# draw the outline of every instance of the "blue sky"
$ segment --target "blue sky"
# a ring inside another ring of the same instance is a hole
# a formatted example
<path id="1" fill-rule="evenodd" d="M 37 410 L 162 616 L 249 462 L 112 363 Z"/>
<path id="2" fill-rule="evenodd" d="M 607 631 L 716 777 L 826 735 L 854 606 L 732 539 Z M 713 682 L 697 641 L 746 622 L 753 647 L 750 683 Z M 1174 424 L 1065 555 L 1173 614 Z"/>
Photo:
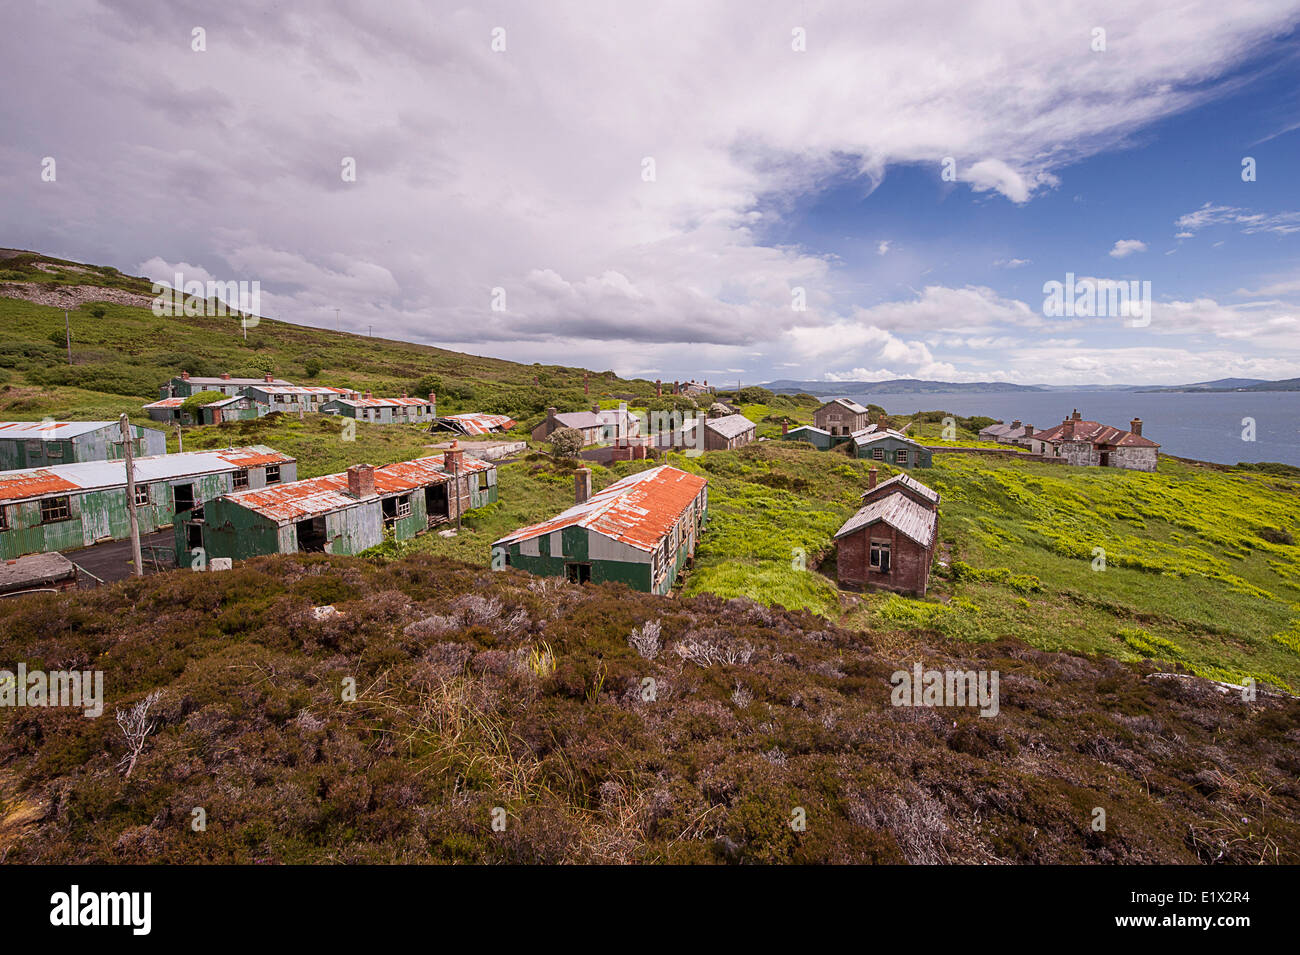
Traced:
<path id="1" fill-rule="evenodd" d="M 71 0 L 13 10 L 0 43 L 0 70 L 41 80 L 0 101 L 0 188 L 6 198 L 4 243 L 165 279 L 259 282 L 265 314 L 309 325 L 346 328 L 528 362 L 579 364 L 635 376 L 743 381 L 908 377 L 1057 383 L 1172 383 L 1228 376 L 1300 377 L 1300 88 L 1299 0 L 1141 2 L 959 3 L 886 0 L 869 5 L 723 0 L 711 4 L 458 3 L 394 0 L 361 16 L 348 0 L 271 6 L 178 0 L 144 21 L 127 0 Z M 1044 313 L 1044 284 L 1067 276 L 1151 284 L 1151 311 L 1054 317 Z M 1244 156 L 1256 159 L 1256 182 L 1241 181 Z M 955 182 L 940 177 L 944 157 L 955 159 Z"/>

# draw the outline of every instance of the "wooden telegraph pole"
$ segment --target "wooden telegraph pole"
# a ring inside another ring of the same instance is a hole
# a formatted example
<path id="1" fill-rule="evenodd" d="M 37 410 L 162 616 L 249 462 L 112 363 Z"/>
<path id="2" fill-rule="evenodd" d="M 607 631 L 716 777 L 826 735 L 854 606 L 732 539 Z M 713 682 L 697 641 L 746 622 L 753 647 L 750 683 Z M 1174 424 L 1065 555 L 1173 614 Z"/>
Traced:
<path id="1" fill-rule="evenodd" d="M 133 443 L 130 423 L 126 414 L 122 414 L 119 420 L 122 437 L 126 478 L 126 496 L 129 516 L 134 568 L 133 573 L 137 576 L 143 576 L 140 535 L 135 500 L 135 486 L 133 448 Z"/>
<path id="2" fill-rule="evenodd" d="M 70 322 L 68 310 L 65 309 L 65 327 L 67 346 L 68 358 L 68 362 L 70 366 L 73 364 L 70 333 Z"/>

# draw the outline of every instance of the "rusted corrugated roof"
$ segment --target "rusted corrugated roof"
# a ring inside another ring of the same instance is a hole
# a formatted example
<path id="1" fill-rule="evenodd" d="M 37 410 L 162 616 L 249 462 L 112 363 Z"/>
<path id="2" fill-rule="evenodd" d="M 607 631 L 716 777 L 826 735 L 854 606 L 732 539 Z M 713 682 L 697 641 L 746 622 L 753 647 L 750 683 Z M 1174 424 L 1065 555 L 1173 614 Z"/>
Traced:
<path id="1" fill-rule="evenodd" d="M 297 521 L 354 506 L 361 501 L 410 492 L 432 485 L 446 482 L 450 476 L 444 469 L 444 455 L 435 455 L 414 460 L 381 466 L 374 469 L 375 497 L 371 498 L 357 498 L 348 493 L 348 475 L 344 472 L 263 488 L 244 490 L 225 495 L 223 499 L 260 514 L 282 524 Z M 461 474 L 493 469 L 495 465 L 463 455 L 460 466 Z"/>
<path id="2" fill-rule="evenodd" d="M 63 440 L 106 428 L 116 428 L 120 424 L 116 421 L 46 422 L 40 421 L 9 421 L 0 423 L 0 439 Z"/>
<path id="3" fill-rule="evenodd" d="M 406 398 L 340 398 L 333 399 L 341 403 L 359 407 L 392 407 L 421 406 L 429 404 L 428 399 Z"/>
<path id="4" fill-rule="evenodd" d="M 262 383 L 257 385 L 249 386 L 251 390 L 255 390 L 269 394 L 280 395 L 291 395 L 295 396 L 306 395 L 332 396 L 337 395 L 346 396 L 354 393 L 356 389 L 348 389 L 325 386 L 299 386 Z"/>
<path id="5" fill-rule="evenodd" d="M 505 431 L 515 426 L 514 420 L 505 415 L 480 413 L 465 413 L 453 415 L 443 416 L 438 419 L 440 425 L 456 430 L 468 435 L 476 435 L 489 433 L 493 431 Z"/>
<path id="6" fill-rule="evenodd" d="M 1034 432 L 1033 439 L 1051 442 L 1076 441 L 1086 441 L 1096 445 L 1102 445 L 1118 447 L 1160 447 L 1157 443 L 1128 431 L 1088 420 L 1076 420 L 1072 419 L 1046 430 Z"/>
<path id="7" fill-rule="evenodd" d="M 125 462 L 118 460 L 85 462 L 0 472 L 0 499 L 11 502 L 56 494 L 126 486 Z M 291 463 L 295 459 L 265 446 L 259 446 L 139 457 L 134 460 L 136 482 L 140 484 L 278 463 Z"/>
<path id="8" fill-rule="evenodd" d="M 620 480 L 594 495 L 585 503 L 576 505 L 547 521 L 520 529 L 494 543 L 500 545 L 536 537 L 571 526 L 578 525 L 643 551 L 653 551 L 708 483 L 707 479 L 667 465 L 662 465 Z"/>
<path id="9" fill-rule="evenodd" d="M 169 409 L 179 408 L 185 399 L 180 397 L 168 397 L 142 406 L 146 409 L 161 408 Z"/>

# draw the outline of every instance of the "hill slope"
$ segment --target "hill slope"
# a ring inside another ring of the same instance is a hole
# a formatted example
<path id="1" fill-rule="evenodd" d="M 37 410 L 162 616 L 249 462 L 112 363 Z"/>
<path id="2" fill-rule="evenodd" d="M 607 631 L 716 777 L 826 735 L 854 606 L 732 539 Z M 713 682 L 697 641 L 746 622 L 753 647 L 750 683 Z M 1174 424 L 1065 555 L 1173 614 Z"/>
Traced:
<path id="1" fill-rule="evenodd" d="M 1035 651 L 1013 642 L 973 644 L 900 628 L 850 633 L 813 616 L 709 597 L 670 602 L 610 586 L 580 587 L 430 558 L 383 562 L 321 556 L 258 559 L 224 574 L 171 574 L 66 597 L 0 603 L 0 638 L 18 660 L 105 671 L 107 708 L 98 720 L 60 709 L 0 710 L 0 852 L 10 862 L 546 862 L 567 861 L 912 862 L 1300 862 L 1299 703 L 1265 697 L 1250 705 L 1195 681 L 1152 677 L 1153 667 Z M 928 667 L 1000 671 L 1000 712 L 988 720 L 969 708 L 929 709 L 891 706 L 891 675 L 920 661 Z M 128 779 L 121 764 L 126 743 L 111 714 L 156 690 L 155 727 Z M 329 603 L 340 613 L 319 619 L 311 608 Z M 205 812 L 206 831 L 192 829 L 196 806 Z M 1106 830 L 1092 828 L 1098 807 L 1106 811 Z M 504 811 L 505 831 L 491 827 L 496 808 Z"/>

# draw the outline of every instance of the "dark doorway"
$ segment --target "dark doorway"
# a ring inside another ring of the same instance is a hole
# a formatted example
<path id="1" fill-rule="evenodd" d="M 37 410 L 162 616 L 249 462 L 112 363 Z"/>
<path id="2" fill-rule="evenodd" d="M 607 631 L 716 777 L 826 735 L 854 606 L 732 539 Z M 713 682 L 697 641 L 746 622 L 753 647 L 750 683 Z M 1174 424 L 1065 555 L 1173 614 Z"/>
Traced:
<path id="1" fill-rule="evenodd" d="M 566 563 L 565 567 L 567 579 L 571 582 L 580 584 L 590 582 L 591 576 L 591 565 L 588 563 Z"/>
<path id="2" fill-rule="evenodd" d="M 1109 466 L 1110 458 L 1109 452 L 1100 452 L 1100 466 L 1105 467 Z"/>
<path id="3" fill-rule="evenodd" d="M 296 528 L 299 552 L 324 552 L 327 540 L 326 521 L 324 515 L 297 522 Z"/>
<path id="4" fill-rule="evenodd" d="M 196 548 L 202 549 L 204 546 L 202 532 L 202 524 L 195 522 L 187 522 L 185 526 L 186 540 L 186 545 L 188 549 L 192 550 Z"/>
<path id="5" fill-rule="evenodd" d="M 427 486 L 425 492 L 426 509 L 428 524 L 432 525 L 450 518 L 448 489 L 446 483 Z"/>

